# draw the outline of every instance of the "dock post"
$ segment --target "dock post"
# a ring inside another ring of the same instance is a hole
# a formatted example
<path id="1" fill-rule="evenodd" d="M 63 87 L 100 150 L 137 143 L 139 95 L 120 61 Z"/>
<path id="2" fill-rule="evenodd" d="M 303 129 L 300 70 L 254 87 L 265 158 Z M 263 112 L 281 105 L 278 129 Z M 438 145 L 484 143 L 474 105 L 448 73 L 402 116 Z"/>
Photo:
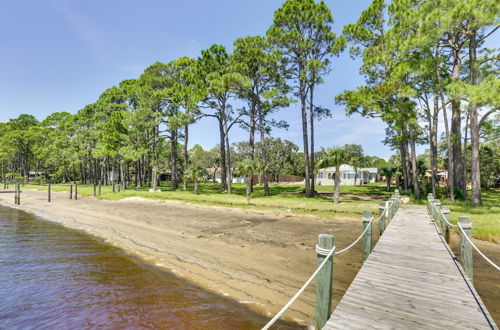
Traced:
<path id="1" fill-rule="evenodd" d="M 440 200 L 435 200 L 434 203 L 435 209 L 434 207 L 435 213 L 435 215 L 434 220 L 437 221 L 437 224 L 440 229 L 442 228 L 442 222 L 443 222 L 441 218 L 441 204 Z"/>
<path id="2" fill-rule="evenodd" d="M 464 269 L 470 280 L 472 280 L 473 276 L 473 261 L 472 246 L 464 235 L 467 235 L 472 241 L 472 225 L 470 219 L 470 217 L 466 216 L 461 216 L 458 218 L 458 222 L 464 231 L 460 230 L 460 257 L 461 263 Z"/>
<path id="3" fill-rule="evenodd" d="M 383 214 L 387 205 L 386 202 L 380 202 L 379 205 L 379 213 L 381 216 L 380 216 L 379 225 L 379 235 L 382 236 L 382 235 L 385 230 L 385 215 L 382 216 L 382 213 Z"/>
<path id="4" fill-rule="evenodd" d="M 392 199 L 389 199 L 387 202 L 388 208 L 387 212 L 388 224 L 392 219 L 392 215 L 393 203 Z"/>
<path id="5" fill-rule="evenodd" d="M 101 196 L 101 184 L 99 181 L 98 188 L 98 195 Z"/>
<path id="6" fill-rule="evenodd" d="M 15 190 L 15 205 L 19 205 L 19 185 L 17 182 L 14 186 Z"/>
<path id="7" fill-rule="evenodd" d="M 96 184 L 93 184 L 93 195 L 95 198 L 96 194 Z"/>
<path id="8" fill-rule="evenodd" d="M 49 182 L 48 187 L 48 202 L 51 202 L 51 185 Z"/>
<path id="9" fill-rule="evenodd" d="M 317 330 L 323 328 L 330 317 L 332 310 L 332 302 L 333 260 L 333 256 L 327 261 L 323 268 L 317 273 L 316 298 L 315 325 Z M 318 237 L 318 247 L 324 249 L 331 250 L 334 246 L 334 236 L 327 234 L 320 234 Z M 319 266 L 327 256 L 317 253 L 317 265 Z"/>
<path id="10" fill-rule="evenodd" d="M 363 231 L 366 230 L 366 231 L 362 239 L 362 253 L 363 257 L 362 261 L 364 262 L 368 257 L 371 251 L 372 229 L 371 223 L 370 223 L 372 219 L 372 212 L 370 211 L 364 211 L 362 221 L 363 219 Z M 369 225 L 370 227 L 367 231 L 366 229 Z"/>
<path id="11" fill-rule="evenodd" d="M 113 181 L 112 183 L 112 191 L 114 194 L 115 190 L 115 185 Z"/>
<path id="12" fill-rule="evenodd" d="M 76 201 L 78 198 L 78 191 L 77 184 L 75 184 L 75 190 L 74 195 Z"/>
<path id="13" fill-rule="evenodd" d="M 69 199 L 72 199 L 73 191 L 73 184 L 70 184 L 70 190 Z"/>
<path id="14" fill-rule="evenodd" d="M 450 243 L 450 228 L 448 224 L 450 220 L 450 211 L 449 206 L 443 204 L 441 208 L 444 216 L 443 222 L 442 233 L 445 239 L 448 244 Z"/>

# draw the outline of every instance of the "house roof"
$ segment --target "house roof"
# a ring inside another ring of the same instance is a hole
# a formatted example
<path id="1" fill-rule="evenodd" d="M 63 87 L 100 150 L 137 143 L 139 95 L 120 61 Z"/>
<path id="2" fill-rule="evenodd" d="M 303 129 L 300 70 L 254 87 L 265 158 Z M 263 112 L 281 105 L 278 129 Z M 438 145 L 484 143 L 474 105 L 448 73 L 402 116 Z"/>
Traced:
<path id="1" fill-rule="evenodd" d="M 370 174 L 374 173 L 374 174 L 378 173 L 378 169 L 376 168 L 361 168 L 360 171 L 367 172 L 372 173 Z"/>
<path id="2" fill-rule="evenodd" d="M 340 166 L 340 172 L 346 172 L 355 173 L 355 170 L 353 166 L 346 164 L 344 164 Z M 376 168 L 362 168 L 358 169 L 358 172 L 365 172 L 374 173 L 378 173 L 378 169 Z M 329 167 L 325 168 L 321 168 L 320 171 L 325 172 L 335 172 L 335 167 Z"/>
<path id="3" fill-rule="evenodd" d="M 354 171 L 354 168 L 350 165 L 344 164 L 340 166 L 340 172 L 343 172 Z M 335 167 L 327 167 L 325 168 L 321 168 L 320 171 L 327 172 L 334 172 L 336 171 Z"/>

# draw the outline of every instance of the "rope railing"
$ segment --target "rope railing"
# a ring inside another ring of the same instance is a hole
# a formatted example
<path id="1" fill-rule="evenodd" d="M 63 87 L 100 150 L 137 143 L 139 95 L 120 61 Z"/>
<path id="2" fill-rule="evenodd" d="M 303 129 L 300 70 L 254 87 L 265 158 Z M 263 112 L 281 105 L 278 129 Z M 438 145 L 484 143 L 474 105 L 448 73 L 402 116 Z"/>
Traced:
<path id="1" fill-rule="evenodd" d="M 315 250 L 318 255 L 324 257 L 324 259 L 309 278 L 291 299 L 284 306 L 261 330 L 266 330 L 270 328 L 288 309 L 299 297 L 305 290 L 326 264 L 335 256 L 343 253 L 349 250 L 357 244 L 368 232 L 372 227 L 374 217 L 371 217 L 361 234 L 348 246 L 338 252 L 335 245 L 330 249 L 326 249 L 316 245 Z M 376 221 L 380 222 L 385 217 L 390 221 L 394 217 L 395 213 L 399 206 L 400 199 L 398 190 L 396 194 L 391 197 L 389 205 L 385 208 Z"/>
<path id="2" fill-rule="evenodd" d="M 467 244 L 472 248 L 489 264 L 498 271 L 500 271 L 500 267 L 489 258 L 476 246 L 472 240 L 472 227 L 469 217 L 459 217 L 459 221 L 457 224 L 453 224 L 449 221 L 449 217 L 444 213 L 440 201 L 434 198 L 433 194 L 428 194 L 428 207 L 430 215 L 440 224 L 441 234 L 445 234 L 448 244 L 450 243 L 448 234 L 449 228 L 458 228 L 461 242 L 460 247 L 460 257 L 462 264 L 471 279 L 472 277 L 472 254 L 467 252 Z M 460 219 L 463 223 L 461 225 Z M 465 244 L 462 244 L 462 240 Z"/>
<path id="3" fill-rule="evenodd" d="M 477 251 L 480 256 L 482 256 L 485 261 L 486 261 L 493 267 L 498 271 L 500 271 L 500 267 L 497 265 L 482 252 L 473 242 L 469 236 L 465 231 L 463 227 L 459 223 L 457 226 L 464 235 L 465 238 L 473 248 Z"/>

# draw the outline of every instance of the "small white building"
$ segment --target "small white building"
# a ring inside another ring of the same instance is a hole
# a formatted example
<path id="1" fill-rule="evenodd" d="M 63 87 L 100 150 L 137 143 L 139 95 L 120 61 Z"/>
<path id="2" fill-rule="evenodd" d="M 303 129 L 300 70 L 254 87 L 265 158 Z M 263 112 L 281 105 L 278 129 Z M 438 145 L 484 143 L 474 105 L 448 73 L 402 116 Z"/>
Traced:
<path id="1" fill-rule="evenodd" d="M 345 164 L 340 166 L 340 185 L 361 185 L 366 184 L 372 182 L 376 182 L 378 179 L 378 170 L 375 168 L 361 168 L 356 172 L 353 166 Z M 329 167 L 317 170 L 316 181 L 317 185 L 334 185 L 334 180 L 336 171 L 335 167 Z"/>

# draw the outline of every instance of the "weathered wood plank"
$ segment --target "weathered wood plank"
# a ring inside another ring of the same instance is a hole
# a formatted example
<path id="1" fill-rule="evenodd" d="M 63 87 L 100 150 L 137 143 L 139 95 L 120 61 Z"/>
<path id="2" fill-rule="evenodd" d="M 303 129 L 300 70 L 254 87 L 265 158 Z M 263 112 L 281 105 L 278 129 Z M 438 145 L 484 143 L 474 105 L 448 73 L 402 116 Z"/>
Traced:
<path id="1" fill-rule="evenodd" d="M 484 305 L 475 291 L 471 292 L 438 234 L 425 208 L 420 206 L 404 206 L 395 215 L 392 222 L 385 229 L 384 233 L 323 329 L 490 329 L 488 322 L 474 297 L 476 295 L 484 309 Z M 487 317 L 493 321 L 486 310 Z"/>

